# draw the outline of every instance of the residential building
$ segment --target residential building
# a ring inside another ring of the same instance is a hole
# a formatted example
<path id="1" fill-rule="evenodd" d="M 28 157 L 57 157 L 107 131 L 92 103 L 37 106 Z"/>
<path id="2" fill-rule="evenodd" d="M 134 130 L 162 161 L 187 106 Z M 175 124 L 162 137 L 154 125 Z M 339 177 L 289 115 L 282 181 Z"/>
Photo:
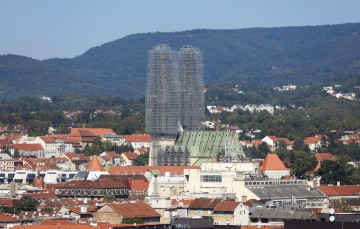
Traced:
<path id="1" fill-rule="evenodd" d="M 280 142 L 284 142 L 288 150 L 292 150 L 294 145 L 294 142 L 289 140 L 286 138 L 279 138 L 275 136 L 267 136 L 263 138 L 262 141 L 263 142 L 267 143 L 271 150 L 271 151 L 275 151 L 275 148 L 278 148 L 280 146 Z"/>
<path id="2" fill-rule="evenodd" d="M 231 201 L 226 200 L 221 202 L 214 208 L 213 212 L 214 224 L 217 225 L 249 225 L 249 208 L 241 202 Z"/>
<path id="3" fill-rule="evenodd" d="M 114 181 L 109 179 L 103 179 L 101 180 L 73 180 L 69 182 L 59 185 L 56 189 L 56 195 L 60 197 L 82 197 L 102 199 L 105 195 L 113 195 L 117 197 L 117 198 L 121 198 L 126 199 L 128 196 L 128 191 L 127 187 L 123 184 Z"/>
<path id="4" fill-rule="evenodd" d="M 12 149 L 10 149 L 11 155 L 14 156 L 15 149 L 16 150 L 18 150 L 19 154 L 23 157 L 34 156 L 38 158 L 44 158 L 46 157 L 44 147 L 43 148 L 42 144 L 32 144 L 23 143 L 19 144 L 14 144 L 12 145 Z"/>
<path id="5" fill-rule="evenodd" d="M 58 138 L 58 136 L 54 135 L 49 135 L 47 136 L 38 136 L 33 142 L 40 144 L 41 144 L 44 149 L 46 158 L 57 157 L 59 157 L 65 154 L 65 153 L 74 152 L 74 149 L 71 141 L 66 141 L 66 138 Z"/>
<path id="6" fill-rule="evenodd" d="M 304 143 L 308 146 L 311 151 L 313 151 L 317 150 L 321 148 L 321 144 L 322 136 L 317 135 L 313 137 L 309 137 L 304 140 Z"/>
<path id="7" fill-rule="evenodd" d="M 132 134 L 130 135 L 124 135 L 122 136 L 125 140 L 124 144 L 129 143 L 133 146 L 134 149 L 140 148 L 144 148 L 151 147 L 152 141 L 151 135 L 149 134 Z"/>
<path id="8" fill-rule="evenodd" d="M 259 169 L 259 172 L 260 176 L 267 177 L 271 179 L 279 179 L 290 175 L 290 169 L 286 168 L 279 158 L 277 154 L 268 153 L 264 160 L 263 161 Z"/>
<path id="9" fill-rule="evenodd" d="M 14 170 L 14 159 L 7 154 L 1 153 L 0 154 L 0 170 Z"/>

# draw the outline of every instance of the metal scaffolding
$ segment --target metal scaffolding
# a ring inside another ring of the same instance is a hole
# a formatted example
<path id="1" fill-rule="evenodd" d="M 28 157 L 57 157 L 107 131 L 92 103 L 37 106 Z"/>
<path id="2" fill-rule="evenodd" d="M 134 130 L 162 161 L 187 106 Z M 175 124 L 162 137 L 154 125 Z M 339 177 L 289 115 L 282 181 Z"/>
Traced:
<path id="1" fill-rule="evenodd" d="M 203 92 L 204 88 L 203 64 L 201 51 L 197 48 L 195 48 L 189 45 L 185 45 L 180 49 L 179 56 L 179 68 L 180 90 L 180 101 L 181 105 L 180 116 L 180 122 L 184 130 L 192 131 L 195 130 L 202 130 L 202 123 L 205 118 L 205 93 Z"/>
<path id="2" fill-rule="evenodd" d="M 149 52 L 148 73 L 145 103 L 146 114 L 145 123 L 145 130 L 154 137 L 159 136 L 175 136 L 178 132 L 178 123 L 180 119 L 180 86 L 178 74 L 177 54 L 167 45 L 161 44 L 152 48 Z"/>
<path id="3" fill-rule="evenodd" d="M 203 91 L 204 87 L 203 67 L 201 50 L 188 45 L 183 46 L 179 52 L 171 50 L 169 46 L 165 44 L 160 44 L 155 46 L 149 51 L 148 72 L 145 101 L 145 128 L 146 132 L 152 135 L 153 141 L 152 151 L 150 155 L 151 164 L 157 164 L 157 154 L 168 155 L 169 150 L 160 148 L 162 139 L 175 138 L 178 133 L 182 130 L 201 130 L 205 115 L 205 95 Z M 181 163 L 185 163 L 177 160 L 174 164 Z M 168 163 L 172 164 L 171 159 Z"/>

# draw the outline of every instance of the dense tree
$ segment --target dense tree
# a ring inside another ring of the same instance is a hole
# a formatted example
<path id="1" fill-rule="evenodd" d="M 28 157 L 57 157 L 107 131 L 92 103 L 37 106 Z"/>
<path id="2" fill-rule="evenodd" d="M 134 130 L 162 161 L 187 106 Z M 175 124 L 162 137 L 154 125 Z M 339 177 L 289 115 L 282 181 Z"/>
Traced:
<path id="1" fill-rule="evenodd" d="M 346 162 L 342 160 L 333 161 L 329 160 L 328 160 L 321 162 L 321 166 L 317 173 L 318 176 L 321 176 L 321 183 L 324 184 L 335 184 L 339 181 L 340 181 L 344 184 L 348 184 L 349 182 L 348 176 L 351 175 L 351 170 L 347 169 L 348 167 Z"/>
<path id="2" fill-rule="evenodd" d="M 342 212 L 346 212 L 344 213 L 348 212 L 347 213 L 353 212 L 351 206 L 346 202 L 342 200 L 331 200 L 330 203 L 330 208 L 332 208 L 339 209 L 341 213 Z"/>
<path id="3" fill-rule="evenodd" d="M 121 223 L 124 224 L 143 224 L 144 222 L 144 220 L 143 219 L 138 217 L 133 217 L 135 218 L 127 218 L 123 219 Z"/>
<path id="4" fill-rule="evenodd" d="M 13 158 L 19 158 L 20 156 L 20 154 L 18 150 L 16 149 L 15 148 Z"/>
<path id="5" fill-rule="evenodd" d="M 149 153 L 142 153 L 144 154 L 140 154 L 134 161 L 134 165 L 139 166 L 145 166 L 149 164 Z"/>
<path id="6" fill-rule="evenodd" d="M 315 157 L 311 154 L 305 152 L 299 151 L 294 151 L 291 162 L 291 174 L 296 176 L 297 178 L 302 179 L 306 178 L 314 169 L 317 163 Z"/>
<path id="7" fill-rule="evenodd" d="M 15 212 L 17 214 L 21 212 L 22 211 L 36 211 L 39 204 L 39 202 L 31 197 L 25 196 L 27 197 L 22 197 L 18 200 L 13 200 L 13 207 L 12 207 L 14 212 L 11 212 L 13 213 Z"/>
<path id="8" fill-rule="evenodd" d="M 103 202 L 108 203 L 114 202 L 116 199 L 117 198 L 113 195 L 106 195 L 105 197 L 104 195 Z"/>

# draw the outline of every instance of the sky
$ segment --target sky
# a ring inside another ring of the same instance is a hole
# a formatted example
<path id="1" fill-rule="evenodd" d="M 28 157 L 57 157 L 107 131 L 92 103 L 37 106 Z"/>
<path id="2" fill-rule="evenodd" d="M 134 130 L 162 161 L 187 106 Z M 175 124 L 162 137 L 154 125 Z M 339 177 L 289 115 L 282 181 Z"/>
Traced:
<path id="1" fill-rule="evenodd" d="M 90 48 L 136 33 L 161 32 L 171 32 L 198 29 L 234 29 L 258 27 L 302 26 L 311 25 L 339 24 L 343 23 L 360 22 L 360 0 L 354 0 L 60 0 L 0 0 L 0 54 L 14 54 L 26 56 L 41 60 L 49 58 L 72 58 L 82 54 Z"/>

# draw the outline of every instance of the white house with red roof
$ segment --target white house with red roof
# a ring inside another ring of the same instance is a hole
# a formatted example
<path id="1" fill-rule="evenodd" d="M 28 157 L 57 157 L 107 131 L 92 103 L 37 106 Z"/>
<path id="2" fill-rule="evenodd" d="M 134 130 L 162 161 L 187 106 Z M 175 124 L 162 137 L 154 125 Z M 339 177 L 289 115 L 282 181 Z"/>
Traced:
<path id="1" fill-rule="evenodd" d="M 260 176 L 265 176 L 271 179 L 279 179 L 290 175 L 290 169 L 286 168 L 279 158 L 277 154 L 268 153 L 262 163 L 259 169 L 259 172 Z"/>
<path id="2" fill-rule="evenodd" d="M 275 149 L 275 148 L 279 147 L 279 145 L 281 141 L 285 143 L 286 147 L 288 150 L 292 150 L 294 145 L 294 142 L 289 140 L 290 139 L 284 138 L 279 138 L 275 136 L 266 136 L 260 141 L 267 143 L 267 144 L 273 152 Z"/>
<path id="3" fill-rule="evenodd" d="M 13 144 L 10 149 L 11 155 L 14 155 L 15 150 L 19 150 L 18 151 L 21 157 L 35 156 L 38 158 L 44 158 L 45 156 L 45 152 L 44 148 L 41 144 L 37 143 L 31 144 L 26 143 L 22 143 L 20 144 Z"/>
<path id="4" fill-rule="evenodd" d="M 66 153 L 74 152 L 74 149 L 72 143 L 73 142 L 67 141 L 67 136 L 61 135 L 48 135 L 46 136 L 39 136 L 32 142 L 36 143 L 41 144 L 44 149 L 46 158 L 54 157 L 58 157 L 62 156 Z"/>
<path id="5" fill-rule="evenodd" d="M 304 140 L 304 142 L 307 146 L 308 144 L 309 149 L 313 151 L 314 150 L 316 150 L 321 148 L 322 135 L 316 135 L 313 137 L 309 137 Z"/>
<path id="6" fill-rule="evenodd" d="M 150 147 L 151 147 L 152 141 L 152 139 L 150 135 L 148 134 L 133 134 L 129 135 L 125 135 L 121 136 L 124 137 L 126 143 L 131 143 L 132 147 L 136 149 L 136 148 L 140 148 L 145 147 L 143 148 Z"/>

